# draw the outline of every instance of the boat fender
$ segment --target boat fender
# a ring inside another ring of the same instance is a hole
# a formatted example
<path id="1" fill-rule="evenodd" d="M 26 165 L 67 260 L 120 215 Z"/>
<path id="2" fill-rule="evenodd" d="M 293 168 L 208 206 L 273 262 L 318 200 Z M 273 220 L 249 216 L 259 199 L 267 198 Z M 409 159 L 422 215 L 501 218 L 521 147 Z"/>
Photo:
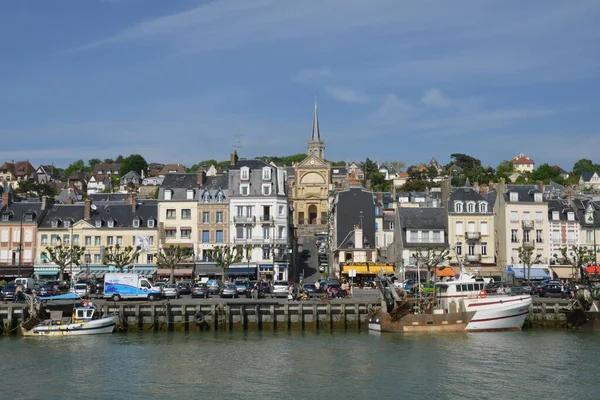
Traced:
<path id="1" fill-rule="evenodd" d="M 205 318 L 203 314 L 199 311 L 195 314 L 195 322 L 199 324 L 201 324 L 205 322 Z"/>
<path id="2" fill-rule="evenodd" d="M 82 300 L 82 303 L 83 307 L 87 307 L 89 304 L 88 300 L 84 300 L 86 299 Z"/>
<path id="3" fill-rule="evenodd" d="M 487 297 L 487 291 L 485 290 L 481 290 L 479 293 L 479 297 L 483 299 Z"/>

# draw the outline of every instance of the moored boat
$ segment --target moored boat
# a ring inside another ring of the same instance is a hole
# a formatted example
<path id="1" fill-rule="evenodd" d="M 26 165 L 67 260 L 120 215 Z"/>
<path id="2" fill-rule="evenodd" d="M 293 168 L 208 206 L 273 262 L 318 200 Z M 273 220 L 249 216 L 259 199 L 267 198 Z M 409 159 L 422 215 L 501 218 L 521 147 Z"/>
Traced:
<path id="1" fill-rule="evenodd" d="M 75 307 L 73 311 L 73 315 L 70 323 L 65 323 L 61 320 L 50 319 L 42 321 L 29 329 L 24 325 L 21 326 L 21 333 L 25 336 L 60 336 L 83 335 L 109 333 L 113 332 L 118 321 L 118 316 L 114 315 L 100 318 L 96 318 L 96 307 L 89 304 L 85 304 L 79 307 Z"/>

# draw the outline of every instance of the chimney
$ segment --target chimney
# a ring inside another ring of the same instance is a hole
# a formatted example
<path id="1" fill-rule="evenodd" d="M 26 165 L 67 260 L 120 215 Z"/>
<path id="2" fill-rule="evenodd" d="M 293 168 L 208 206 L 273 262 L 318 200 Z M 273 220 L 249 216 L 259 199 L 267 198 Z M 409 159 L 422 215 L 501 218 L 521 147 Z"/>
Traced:
<path id="1" fill-rule="evenodd" d="M 360 227 L 359 225 L 355 225 L 354 230 L 354 237 L 355 241 L 354 246 L 357 249 L 361 249 L 364 247 L 363 240 L 363 231 Z"/>
<path id="2" fill-rule="evenodd" d="M 135 212 L 136 210 L 137 202 L 135 198 L 133 193 L 130 193 L 126 203 L 132 205 L 132 212 Z"/>
<path id="3" fill-rule="evenodd" d="M 231 158 L 230 163 L 233 167 L 234 166 L 238 163 L 239 158 L 238 157 L 237 151 L 235 151 L 231 153 Z"/>
<path id="4" fill-rule="evenodd" d="M 449 200 L 451 189 L 451 185 L 450 180 L 446 179 L 441 183 L 441 201 L 443 202 L 447 202 L 445 201 Z"/>
<path id="5" fill-rule="evenodd" d="M 46 210 L 48 205 L 48 200 L 47 196 L 42 196 L 41 203 L 41 210 Z"/>
<path id="6" fill-rule="evenodd" d="M 197 173 L 197 183 L 199 186 L 203 186 L 205 184 L 206 180 L 206 173 L 203 169 L 199 169 Z"/>
<path id="7" fill-rule="evenodd" d="M 89 219 L 91 215 L 91 200 L 88 198 L 87 197 L 84 203 L 84 214 L 83 218 L 85 219 Z"/>
<path id="8" fill-rule="evenodd" d="M 379 203 L 383 204 L 383 194 L 380 190 L 377 194 L 377 198 Z"/>
<path id="9" fill-rule="evenodd" d="M 8 207 L 9 206 L 12 204 L 12 193 L 8 192 L 9 191 L 4 191 L 2 194 L 2 203 Z"/>

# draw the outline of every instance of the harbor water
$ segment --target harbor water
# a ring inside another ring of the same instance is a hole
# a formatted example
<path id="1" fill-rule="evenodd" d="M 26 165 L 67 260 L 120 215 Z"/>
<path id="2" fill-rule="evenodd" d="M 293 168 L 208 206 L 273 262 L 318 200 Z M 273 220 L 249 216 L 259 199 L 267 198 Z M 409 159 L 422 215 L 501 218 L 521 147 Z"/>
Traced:
<path id="1" fill-rule="evenodd" d="M 281 399 L 340 399 L 400 398 L 421 399 L 530 399 L 534 398 L 600 399 L 597 371 L 600 337 L 592 333 L 556 331 L 525 331 L 518 332 L 438 335 L 375 335 L 367 333 L 336 332 L 332 334 L 302 333 L 223 333 L 187 334 L 183 333 L 121 334 L 56 338 L 25 338 L 13 337 L 0 339 L 0 373 L 4 394 L 21 399 L 71 398 L 76 399 L 168 399 L 172 398 Z"/>

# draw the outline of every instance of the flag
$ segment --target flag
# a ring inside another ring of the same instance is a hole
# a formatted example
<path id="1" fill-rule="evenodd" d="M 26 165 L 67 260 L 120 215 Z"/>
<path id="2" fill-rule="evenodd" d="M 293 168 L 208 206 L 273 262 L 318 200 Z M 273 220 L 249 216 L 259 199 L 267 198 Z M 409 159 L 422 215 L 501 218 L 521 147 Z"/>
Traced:
<path id="1" fill-rule="evenodd" d="M 149 238 L 143 234 L 138 232 L 136 232 L 135 239 L 135 244 L 141 248 L 141 252 L 148 252 L 149 250 Z"/>

